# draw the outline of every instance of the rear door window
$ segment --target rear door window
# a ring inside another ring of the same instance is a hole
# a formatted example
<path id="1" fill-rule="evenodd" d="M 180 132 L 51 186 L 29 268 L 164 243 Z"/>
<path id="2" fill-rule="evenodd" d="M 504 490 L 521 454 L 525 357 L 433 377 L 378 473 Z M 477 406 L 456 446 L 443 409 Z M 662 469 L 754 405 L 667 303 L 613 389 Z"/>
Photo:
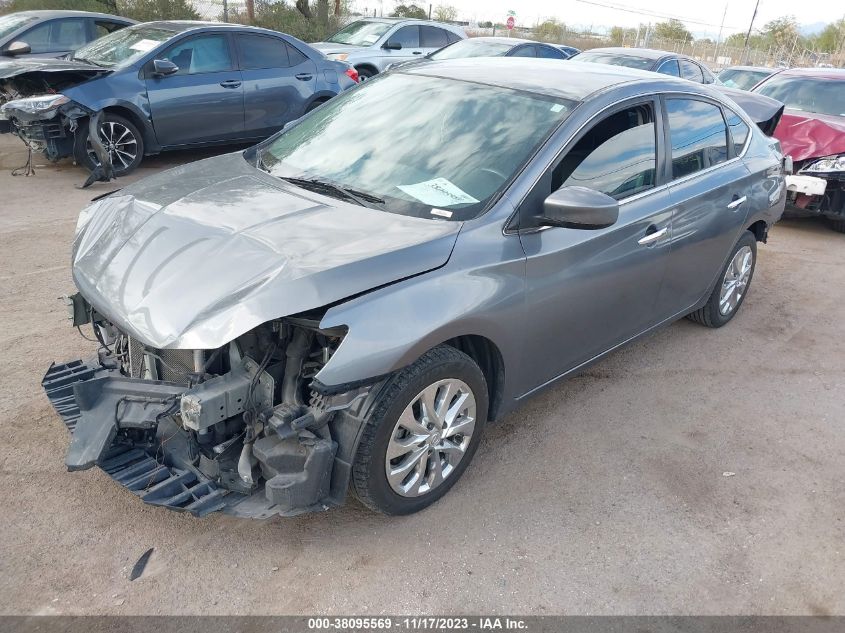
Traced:
<path id="1" fill-rule="evenodd" d="M 246 34 L 237 34 L 236 39 L 241 69 L 248 70 L 274 68 L 285 68 L 290 66 L 287 46 L 282 40 L 269 36 Z"/>
<path id="2" fill-rule="evenodd" d="M 704 83 L 704 78 L 701 69 L 697 64 L 688 60 L 679 60 L 680 65 L 683 78 L 699 83 Z"/>
<path id="3" fill-rule="evenodd" d="M 526 46 L 521 46 L 513 50 L 508 56 L 517 57 L 536 57 L 536 48 L 532 45 L 524 45 Z"/>
<path id="4" fill-rule="evenodd" d="M 672 76 L 680 77 L 680 71 L 677 60 L 673 59 L 663 62 L 656 71 L 659 73 L 664 74 Z"/>
<path id="5" fill-rule="evenodd" d="M 107 20 L 96 19 L 94 22 L 94 26 L 95 30 L 94 34 L 97 39 L 126 26 L 126 24 Z"/>
<path id="6" fill-rule="evenodd" d="M 750 134 L 750 128 L 736 113 L 726 108 L 725 113 L 727 117 L 728 127 L 733 147 L 734 155 L 740 155 L 744 148 Z"/>
<path id="7" fill-rule="evenodd" d="M 680 178 L 727 161 L 727 129 L 720 107 L 707 102 L 691 99 L 669 98 L 666 102 L 671 141 L 673 178 Z"/>
<path id="8" fill-rule="evenodd" d="M 537 45 L 536 47 L 537 53 L 538 58 L 560 59 L 565 59 L 566 55 L 561 51 L 550 46 L 541 45 Z"/>
<path id="9" fill-rule="evenodd" d="M 446 31 L 442 29 L 430 26 L 420 26 L 420 46 L 423 48 L 431 48 L 438 49 L 446 46 L 449 42 Z"/>

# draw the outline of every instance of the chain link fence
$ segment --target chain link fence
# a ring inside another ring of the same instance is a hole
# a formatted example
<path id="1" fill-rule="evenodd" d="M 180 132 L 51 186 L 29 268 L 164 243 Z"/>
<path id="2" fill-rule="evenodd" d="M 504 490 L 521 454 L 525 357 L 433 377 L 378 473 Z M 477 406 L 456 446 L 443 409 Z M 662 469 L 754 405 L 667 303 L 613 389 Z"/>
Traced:
<path id="1" fill-rule="evenodd" d="M 538 34 L 535 29 L 525 28 L 516 28 L 511 32 L 513 37 L 537 40 L 558 44 L 564 44 L 584 50 L 593 48 L 613 46 L 650 48 L 683 54 L 704 63 L 714 71 L 733 65 L 811 67 L 827 64 L 840 67 L 845 63 L 845 55 L 824 53 L 803 49 L 797 46 L 772 46 L 767 49 L 732 47 L 709 40 L 698 40 L 690 41 L 661 39 L 653 36 L 646 38 L 644 32 L 639 39 L 633 36 L 614 41 L 611 37 L 598 34 L 581 32 L 560 28 L 559 33 L 551 34 Z M 467 28 L 467 33 L 471 36 L 508 36 L 508 30 L 502 26 L 494 28 Z"/>

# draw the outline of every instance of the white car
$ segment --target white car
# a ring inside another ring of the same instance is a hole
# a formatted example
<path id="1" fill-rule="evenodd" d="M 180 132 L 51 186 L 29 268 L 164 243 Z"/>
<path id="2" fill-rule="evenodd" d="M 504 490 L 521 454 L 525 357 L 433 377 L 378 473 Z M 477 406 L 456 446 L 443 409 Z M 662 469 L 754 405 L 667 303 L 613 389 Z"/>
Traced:
<path id="1" fill-rule="evenodd" d="M 458 40 L 466 39 L 466 34 L 461 27 L 443 23 L 426 20 L 399 18 L 366 18 L 349 24 L 323 42 L 310 44 L 331 59 L 348 62 L 356 67 L 361 82 L 385 70 L 392 64 L 420 58 Z"/>

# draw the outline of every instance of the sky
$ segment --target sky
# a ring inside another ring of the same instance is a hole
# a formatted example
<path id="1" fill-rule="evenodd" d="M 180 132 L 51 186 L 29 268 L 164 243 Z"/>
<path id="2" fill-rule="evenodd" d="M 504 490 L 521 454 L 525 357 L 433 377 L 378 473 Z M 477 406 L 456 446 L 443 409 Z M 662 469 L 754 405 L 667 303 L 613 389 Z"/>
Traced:
<path id="1" fill-rule="evenodd" d="M 588 0 L 522 0 L 433 0 L 434 7 L 441 3 L 454 6 L 458 11 L 458 19 L 472 21 L 505 21 L 510 10 L 515 11 L 517 24 L 529 26 L 552 16 L 575 28 L 592 26 L 595 32 L 602 32 L 611 26 L 636 27 L 639 23 L 658 22 L 673 16 L 684 21 L 688 29 L 699 37 L 709 36 L 716 39 L 726 6 L 723 36 L 747 30 L 754 8 L 755 0 L 709 0 L 689 2 L 674 0 Z M 792 15 L 803 25 L 834 21 L 845 16 L 845 4 L 838 0 L 831 0 L 803 2 L 799 0 L 760 0 L 758 13 L 754 23 L 756 28 L 775 18 Z M 356 0 L 357 10 L 374 9 L 388 16 L 398 2 L 391 0 Z M 407 3 L 415 2 L 427 9 L 429 2 L 424 0 L 401 0 Z M 617 9 L 592 4 L 613 5 Z"/>

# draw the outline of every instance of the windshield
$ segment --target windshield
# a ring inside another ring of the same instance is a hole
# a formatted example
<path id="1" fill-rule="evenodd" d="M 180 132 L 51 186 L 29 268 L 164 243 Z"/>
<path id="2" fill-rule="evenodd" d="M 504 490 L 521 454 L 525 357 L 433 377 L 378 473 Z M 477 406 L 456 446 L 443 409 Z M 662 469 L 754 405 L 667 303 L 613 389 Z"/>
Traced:
<path id="1" fill-rule="evenodd" d="M 397 73 L 385 75 L 331 100 L 260 149 L 258 165 L 279 178 L 315 179 L 352 190 L 362 198 L 380 202 L 373 207 L 407 215 L 462 220 L 478 216 L 524 165 L 541 142 L 566 118 L 576 102 L 508 89 L 449 79 Z"/>
<path id="2" fill-rule="evenodd" d="M 838 116 L 845 116 L 845 81 L 840 80 L 782 75 L 777 75 L 762 85 L 755 91 L 782 102 L 787 108 L 822 114 Z"/>
<path id="3" fill-rule="evenodd" d="M 773 73 L 764 70 L 758 71 L 727 69 L 719 73 L 718 78 L 723 84 L 727 86 L 744 90 L 748 90 Z"/>
<path id="4" fill-rule="evenodd" d="M 144 25 L 140 25 L 122 29 L 98 39 L 78 49 L 73 55 L 73 59 L 83 60 L 106 67 L 112 67 L 129 65 L 148 52 L 176 35 L 175 31 Z"/>
<path id="5" fill-rule="evenodd" d="M 17 30 L 27 24 L 34 22 L 38 20 L 37 16 L 15 14 L 12 14 L 0 17 L 0 39 L 4 38 Z"/>
<path id="6" fill-rule="evenodd" d="M 645 58 L 622 54 L 612 53 L 588 52 L 578 54 L 574 59 L 580 62 L 589 62 L 606 64 L 648 70 L 653 64 L 653 60 Z"/>
<path id="7" fill-rule="evenodd" d="M 506 43 L 469 39 L 459 41 L 440 50 L 430 55 L 431 59 L 437 60 L 463 58 L 504 56 L 514 45 L 513 43 Z"/>
<path id="8" fill-rule="evenodd" d="M 373 44 L 391 28 L 392 24 L 384 22 L 362 21 L 357 21 L 348 25 L 329 38 L 326 42 L 356 46 L 368 46 Z"/>

